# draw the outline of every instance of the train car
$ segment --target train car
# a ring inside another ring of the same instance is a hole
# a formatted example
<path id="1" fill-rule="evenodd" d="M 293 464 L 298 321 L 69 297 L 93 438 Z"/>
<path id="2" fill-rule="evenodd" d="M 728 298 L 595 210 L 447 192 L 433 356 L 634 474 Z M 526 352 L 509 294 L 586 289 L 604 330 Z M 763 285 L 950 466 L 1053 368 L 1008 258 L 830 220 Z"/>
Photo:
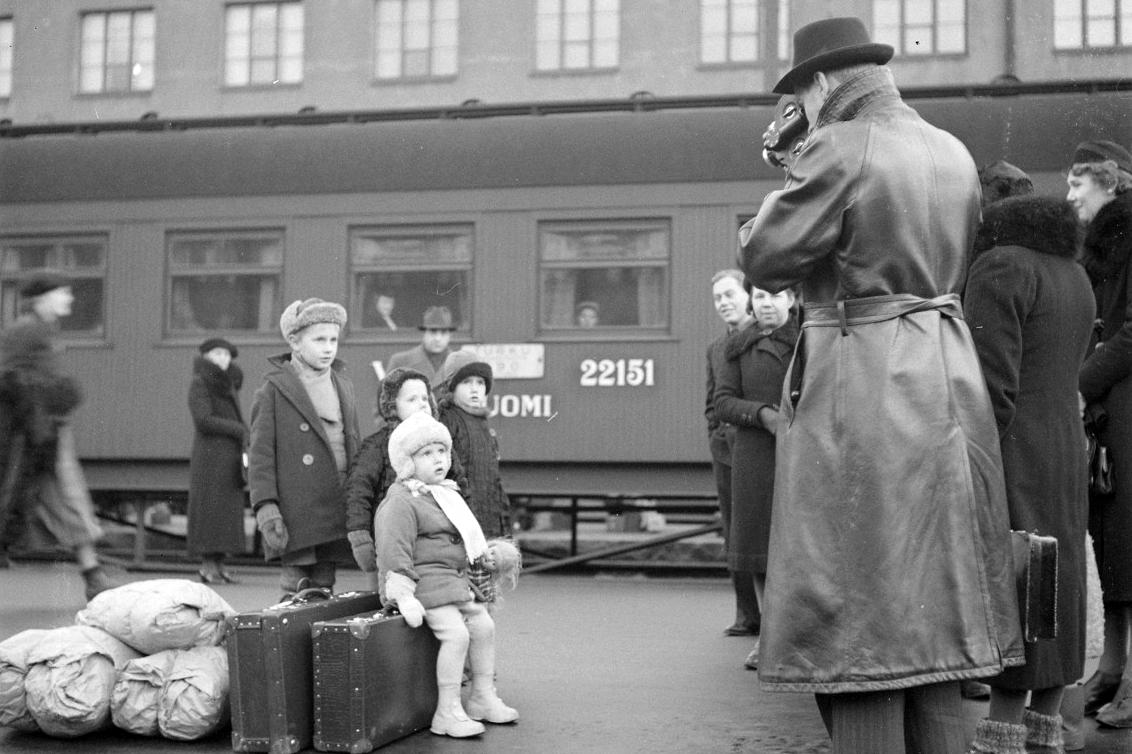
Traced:
<path id="1" fill-rule="evenodd" d="M 610 101 L 216 119 L 0 126 L 0 295 L 4 325 L 15 316 L 17 278 L 37 266 L 63 267 L 75 277 L 76 311 L 66 324 L 66 364 L 83 382 L 87 399 L 77 423 L 81 453 L 96 490 L 184 490 L 192 427 L 185 401 L 195 349 L 206 336 L 223 335 L 239 345 L 246 409 L 270 357 L 287 349 L 276 327 L 281 308 L 295 299 L 316 296 L 345 303 L 351 318 L 339 352 L 358 388 L 363 424 L 369 423 L 382 362 L 419 341 L 416 325 L 425 306 L 448 304 L 459 325 L 452 342 L 476 347 L 498 370 L 492 398 L 506 484 L 513 492 L 549 494 L 710 495 L 713 489 L 703 421 L 706 344 L 721 331 L 708 297 L 712 272 L 734 264 L 737 227 L 784 178 L 761 159 L 761 133 L 773 117 L 774 97 Z M 1087 137 L 1129 142 L 1132 131 L 1132 80 L 1067 85 L 1020 85 L 910 91 L 904 95 L 924 117 L 962 138 L 979 165 L 1003 158 L 1030 172 L 1040 192 L 1063 194 L 1065 169 L 1075 144 Z M 376 308 L 380 297 L 393 300 L 392 330 Z"/>

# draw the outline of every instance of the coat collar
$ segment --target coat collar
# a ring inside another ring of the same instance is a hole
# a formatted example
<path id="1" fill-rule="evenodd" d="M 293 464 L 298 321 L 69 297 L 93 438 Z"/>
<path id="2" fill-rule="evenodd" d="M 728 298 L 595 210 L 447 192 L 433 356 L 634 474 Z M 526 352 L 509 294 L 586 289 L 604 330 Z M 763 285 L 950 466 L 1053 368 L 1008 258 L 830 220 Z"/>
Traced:
<path id="1" fill-rule="evenodd" d="M 1012 246 L 1023 247 L 1039 253 L 1061 257 L 1076 257 L 1078 249 L 1078 224 L 1076 215 L 1065 200 L 1051 197 L 1035 196 L 1017 196 L 994 202 L 985 208 L 976 239 L 974 250 L 977 255 L 991 248 Z"/>
<path id="2" fill-rule="evenodd" d="M 328 446 L 330 441 L 320 417 L 299 377 L 290 365 L 290 352 L 267 359 L 276 369 L 267 373 L 265 379 L 276 387 L 283 396 L 300 414 L 306 422 Z M 342 392 L 338 378 L 338 374 L 345 366 L 336 358 L 331 367 L 331 378 L 342 405 L 343 422 L 345 426 L 347 408 L 342 398 Z"/>
<path id="3" fill-rule="evenodd" d="M 769 333 L 761 332 L 758 327 L 752 326 L 731 335 L 727 342 L 725 353 L 727 360 L 733 360 L 737 359 L 745 352 L 753 348 L 770 349 L 777 345 L 793 346 L 798 337 L 798 328 L 797 319 L 792 313 L 787 322 L 777 329 Z"/>
<path id="4" fill-rule="evenodd" d="M 844 82 L 831 93 L 819 112 L 814 128 L 816 129 L 831 123 L 852 120 L 872 106 L 899 103 L 901 99 L 891 70 L 886 67 L 879 66 L 862 72 Z"/>
<path id="5" fill-rule="evenodd" d="M 240 389 L 243 381 L 243 373 L 235 363 L 230 364 L 228 370 L 223 370 L 217 365 L 201 356 L 194 357 L 193 370 L 194 375 L 199 376 L 209 389 L 220 394 L 224 394 Z"/>
<path id="6" fill-rule="evenodd" d="M 1115 274 L 1126 265 L 1132 249 L 1132 191 L 1126 191 L 1100 209 L 1086 230 L 1084 245 L 1083 263 L 1095 282 Z"/>

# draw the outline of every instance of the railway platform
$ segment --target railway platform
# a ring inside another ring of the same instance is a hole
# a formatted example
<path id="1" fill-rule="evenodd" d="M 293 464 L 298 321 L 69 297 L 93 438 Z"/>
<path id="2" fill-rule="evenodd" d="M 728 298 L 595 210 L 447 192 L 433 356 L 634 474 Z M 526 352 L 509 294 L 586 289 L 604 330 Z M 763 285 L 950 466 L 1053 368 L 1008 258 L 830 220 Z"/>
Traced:
<path id="1" fill-rule="evenodd" d="M 611 752 L 689 752 L 813 754 L 830 751 L 812 696 L 762 692 L 755 674 L 741 666 L 753 640 L 723 636 L 722 629 L 733 617 L 730 584 L 720 577 L 648 577 L 623 571 L 579 574 L 535 573 L 524 576 L 497 613 L 498 685 L 502 697 L 521 712 L 518 724 L 492 727 L 479 739 L 460 741 L 419 732 L 381 749 L 390 752 Z M 81 578 L 71 563 L 19 561 L 0 573 L 0 640 L 25 629 L 69 624 L 83 604 Z M 109 731 L 64 742 L 71 754 L 135 753 L 140 754 L 220 754 L 232 750 L 227 732 L 198 742 L 182 743 Z M 278 598 L 278 572 L 271 567 L 239 567 L 240 583 L 216 588 L 235 610 L 257 609 Z M 0 751 L 11 754 L 60 751 L 62 740 L 0 728 Z M 1087 752 L 1103 754 L 1132 751 L 1132 730 L 1099 729 L 1089 720 Z M 964 711 L 970 729 L 986 712 L 986 702 L 965 701 Z M 339 590 L 360 589 L 365 585 L 361 572 L 344 571 L 339 579 Z M 129 581 L 171 574 L 129 572 L 120 575 Z"/>

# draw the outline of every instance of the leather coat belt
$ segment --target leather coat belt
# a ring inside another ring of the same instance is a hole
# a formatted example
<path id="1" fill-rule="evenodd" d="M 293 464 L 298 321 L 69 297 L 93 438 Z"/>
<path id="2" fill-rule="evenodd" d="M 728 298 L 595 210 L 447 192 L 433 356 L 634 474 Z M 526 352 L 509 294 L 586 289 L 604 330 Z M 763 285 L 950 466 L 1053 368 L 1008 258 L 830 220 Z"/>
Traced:
<path id="1" fill-rule="evenodd" d="M 805 304 L 803 328 L 839 326 L 843 335 L 848 335 L 849 327 L 885 321 L 923 311 L 938 310 L 944 316 L 957 319 L 964 319 L 959 296 L 953 292 L 929 299 L 907 294 L 894 294 L 842 300 L 832 303 Z"/>

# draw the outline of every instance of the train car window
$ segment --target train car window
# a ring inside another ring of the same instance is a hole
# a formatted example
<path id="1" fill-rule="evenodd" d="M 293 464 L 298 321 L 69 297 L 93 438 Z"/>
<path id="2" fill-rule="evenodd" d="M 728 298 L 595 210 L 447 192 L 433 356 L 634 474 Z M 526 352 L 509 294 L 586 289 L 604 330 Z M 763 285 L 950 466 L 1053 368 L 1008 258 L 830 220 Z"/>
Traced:
<path id="1" fill-rule="evenodd" d="M 536 27 L 536 70 L 543 71 L 600 69 L 616 68 L 619 62 L 620 16 L 620 0 L 538 0 Z"/>
<path id="2" fill-rule="evenodd" d="M 280 302 L 283 265 L 283 230 L 278 230 L 235 231 L 175 232 L 166 235 L 168 272 L 166 331 L 169 336 L 219 330 L 254 333 L 275 333 Z"/>
<path id="3" fill-rule="evenodd" d="M 12 88 L 13 44 L 13 18 L 4 16 L 0 21 L 0 98 L 10 97 Z"/>
<path id="4" fill-rule="evenodd" d="M 539 225 L 541 308 L 541 325 L 544 331 L 584 331 L 614 328 L 667 328 L 669 319 L 668 274 L 671 251 L 671 229 L 667 220 L 618 220 L 591 222 L 544 222 Z"/>
<path id="5" fill-rule="evenodd" d="M 34 271 L 48 268 L 62 271 L 70 278 L 74 298 L 71 315 L 60 320 L 62 330 L 72 336 L 100 337 L 104 335 L 104 298 L 108 238 L 104 235 L 85 236 L 0 238 L 0 308 L 3 326 L 9 326 L 20 314 L 18 292 L 21 280 Z"/>
<path id="6" fill-rule="evenodd" d="M 376 0 L 375 57 L 375 77 L 380 80 L 453 76 L 457 73 L 458 33 L 459 17 L 457 0 Z"/>
<path id="7" fill-rule="evenodd" d="M 84 13 L 81 18 L 79 91 L 83 93 L 102 93 L 148 91 L 154 88 L 155 32 L 155 17 L 152 9 Z"/>
<path id="8" fill-rule="evenodd" d="M 303 80 L 304 34 L 304 11 L 301 2 L 258 2 L 233 4 L 226 6 L 225 51 L 225 86 L 236 87 L 299 83 Z"/>
<path id="9" fill-rule="evenodd" d="M 352 282 L 351 319 L 363 331 L 401 331 L 413 337 L 426 309 L 437 305 L 449 307 L 457 330 L 467 332 L 470 328 L 470 297 L 474 247 L 474 233 L 471 224 L 357 227 L 350 230 L 350 253 Z"/>

